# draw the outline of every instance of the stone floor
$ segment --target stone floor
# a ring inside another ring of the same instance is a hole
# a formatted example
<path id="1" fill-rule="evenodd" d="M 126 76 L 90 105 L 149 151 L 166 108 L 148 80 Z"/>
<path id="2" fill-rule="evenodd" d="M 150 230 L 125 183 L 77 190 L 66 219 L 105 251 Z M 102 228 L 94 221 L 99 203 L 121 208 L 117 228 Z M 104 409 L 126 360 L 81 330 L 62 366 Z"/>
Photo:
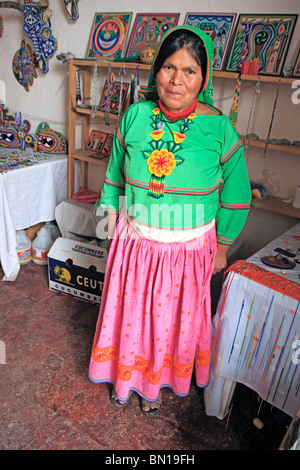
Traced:
<path id="1" fill-rule="evenodd" d="M 137 395 L 127 408 L 120 410 L 110 404 L 110 385 L 97 385 L 90 382 L 87 375 L 90 353 L 98 312 L 97 306 L 49 290 L 47 267 L 32 263 L 22 266 L 16 282 L 0 281 L 0 342 L 5 345 L 5 364 L 0 362 L 0 392 L 1 400 L 0 423 L 0 450 L 80 450 L 125 451 L 142 450 L 194 452 L 204 450 L 277 450 L 291 419 L 264 403 L 259 415 L 265 425 L 261 431 L 252 424 L 259 406 L 256 395 L 250 390 L 240 385 L 235 396 L 230 417 L 221 421 L 216 418 L 206 416 L 204 411 L 203 392 L 192 383 L 189 397 L 179 399 L 168 389 L 163 390 L 164 405 L 160 415 L 151 419 L 142 415 Z M 0 279 L 4 275 L 0 269 Z"/>

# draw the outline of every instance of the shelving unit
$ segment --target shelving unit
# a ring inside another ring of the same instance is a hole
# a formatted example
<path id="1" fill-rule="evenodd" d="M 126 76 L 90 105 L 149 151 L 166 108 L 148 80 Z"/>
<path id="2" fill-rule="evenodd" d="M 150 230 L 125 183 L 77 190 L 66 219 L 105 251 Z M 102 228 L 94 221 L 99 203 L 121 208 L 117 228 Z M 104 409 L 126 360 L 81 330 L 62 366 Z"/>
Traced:
<path id="1" fill-rule="evenodd" d="M 68 198 L 71 198 L 74 192 L 75 161 L 79 161 L 81 165 L 81 188 L 87 188 L 87 176 L 88 164 L 107 166 L 109 157 L 98 159 L 90 151 L 85 149 L 85 145 L 88 140 L 90 134 L 92 121 L 91 96 L 91 87 L 95 61 L 94 59 L 72 59 L 69 64 L 69 146 L 68 169 Z M 295 208 L 289 204 L 283 202 L 277 197 L 268 196 L 266 200 L 262 200 L 253 198 L 252 205 L 261 209 L 292 216 L 300 219 L 300 209 Z M 112 69 L 119 69 L 124 64 L 126 70 L 135 70 L 138 66 L 139 70 L 149 71 L 151 66 L 135 62 L 113 62 L 101 60 L 97 60 L 97 65 L 99 72 L 99 76 L 105 70 L 106 75 L 110 63 Z M 76 71 L 84 71 L 83 96 L 87 98 L 89 108 L 83 108 L 76 106 Z M 242 81 L 257 81 L 259 77 L 261 82 L 274 83 L 278 83 L 280 78 L 282 84 L 293 84 L 294 78 L 246 75 L 241 74 Z M 268 150 L 284 152 L 300 155 L 300 148 L 292 145 L 276 145 L 268 143 Z M 239 74 L 234 72 L 213 71 L 213 78 L 237 80 Z M 82 119 L 81 144 L 80 148 L 75 148 L 76 136 L 76 123 L 78 119 Z M 244 144 L 259 148 L 265 148 L 266 141 L 262 140 L 250 140 L 242 137 Z M 95 117 L 104 117 L 104 112 L 100 111 L 95 111 Z M 117 123 L 117 115 L 111 113 L 109 118 Z"/>
<path id="2" fill-rule="evenodd" d="M 95 60 L 89 59 L 74 59 L 69 61 L 69 127 L 68 131 L 69 139 L 68 170 L 68 198 L 73 197 L 74 189 L 75 165 L 76 161 L 80 161 L 81 167 L 81 188 L 87 188 L 87 178 L 88 164 L 92 164 L 102 166 L 107 166 L 109 157 L 97 159 L 91 151 L 85 149 L 85 145 L 90 135 L 92 119 L 92 108 L 83 108 L 76 106 L 76 71 L 84 71 L 83 96 L 87 98 L 87 105 L 91 105 L 91 87 Z M 106 72 L 110 63 L 113 69 L 119 69 L 123 63 L 97 60 L 97 65 L 100 75 L 102 67 Z M 80 148 L 76 148 L 76 124 L 78 119 L 82 119 L 81 144 Z M 126 63 L 126 69 L 136 69 L 138 64 L 140 70 L 149 70 L 149 66 L 137 63 Z M 104 112 L 100 111 L 95 111 L 95 117 L 104 117 Z M 117 116 L 111 113 L 109 119 L 117 121 Z"/>

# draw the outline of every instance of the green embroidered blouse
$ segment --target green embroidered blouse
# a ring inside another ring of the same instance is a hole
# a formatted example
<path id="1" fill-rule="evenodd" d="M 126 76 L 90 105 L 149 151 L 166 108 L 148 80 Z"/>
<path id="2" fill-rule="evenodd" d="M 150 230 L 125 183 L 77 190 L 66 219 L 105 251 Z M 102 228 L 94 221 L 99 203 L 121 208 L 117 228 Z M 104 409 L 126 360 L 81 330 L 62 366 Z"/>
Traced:
<path id="1" fill-rule="evenodd" d="M 229 118 L 221 114 L 209 114 L 201 115 L 192 113 L 185 119 L 172 123 L 167 120 L 153 101 L 142 101 L 129 107 L 115 133 L 113 146 L 100 199 L 97 203 L 109 213 L 118 213 L 120 209 L 120 200 L 124 205 L 129 216 L 142 224 L 163 229 L 190 229 L 202 226 L 216 219 L 217 241 L 231 245 L 243 227 L 250 207 L 251 193 L 244 157 L 242 143 Z M 220 182 L 224 183 L 220 194 Z"/>

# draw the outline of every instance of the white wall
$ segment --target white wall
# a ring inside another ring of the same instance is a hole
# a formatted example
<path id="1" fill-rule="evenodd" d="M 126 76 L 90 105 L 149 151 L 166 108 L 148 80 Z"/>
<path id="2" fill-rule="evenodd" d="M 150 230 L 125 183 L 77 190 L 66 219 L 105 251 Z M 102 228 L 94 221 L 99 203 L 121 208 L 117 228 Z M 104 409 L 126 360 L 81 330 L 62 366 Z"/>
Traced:
<path id="1" fill-rule="evenodd" d="M 257 13 L 300 13 L 300 0 L 264 0 L 254 0 L 250 2 L 245 0 L 185 0 L 170 0 L 166 1 L 156 0 L 150 2 L 134 0 L 111 0 L 107 2 L 96 0 L 79 0 L 79 19 L 73 23 L 68 19 L 62 0 L 50 0 L 52 31 L 58 42 L 57 53 L 70 51 L 81 58 L 86 56 L 88 43 L 95 12 L 133 12 L 132 25 L 136 13 L 163 12 L 171 12 L 180 13 L 179 24 L 183 24 L 186 12 Z M 68 67 L 57 60 L 55 56 L 49 60 L 49 72 L 44 75 L 38 72 L 38 77 L 28 93 L 16 80 L 12 70 L 12 60 L 23 39 L 32 44 L 23 32 L 23 14 L 16 10 L 1 7 L 0 12 L 3 19 L 4 29 L 0 42 L 0 79 L 6 83 L 6 104 L 12 114 L 17 111 L 31 122 L 33 132 L 41 121 L 46 121 L 55 129 L 67 136 L 68 114 L 67 110 L 68 90 Z M 264 181 L 264 175 L 268 173 L 268 181 L 271 191 L 278 196 L 285 198 L 292 196 L 296 187 L 300 184 L 300 156 L 268 151 L 266 158 L 263 158 L 263 151 L 251 149 L 246 155 L 250 178 L 255 180 Z M 275 116 L 272 137 L 300 140 L 300 104 L 296 105 L 291 102 L 292 89 L 288 84 L 281 87 L 278 102 L 278 109 Z M 257 116 L 255 132 L 262 138 L 267 136 L 276 90 L 276 85 L 263 84 L 261 97 Z M 214 84 L 215 105 L 228 115 L 236 84 L 233 80 L 215 79 Z M 241 134 L 245 133 L 254 90 L 255 82 L 247 82 L 242 85 L 239 117 L 237 129 Z M 294 64 L 300 44 L 300 17 L 298 19 L 286 62 Z"/>

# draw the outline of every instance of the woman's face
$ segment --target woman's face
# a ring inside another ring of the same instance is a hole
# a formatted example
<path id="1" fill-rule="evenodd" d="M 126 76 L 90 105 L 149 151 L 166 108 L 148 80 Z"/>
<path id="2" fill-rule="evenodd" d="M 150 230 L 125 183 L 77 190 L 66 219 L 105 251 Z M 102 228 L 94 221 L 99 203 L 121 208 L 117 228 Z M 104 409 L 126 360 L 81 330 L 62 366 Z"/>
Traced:
<path id="1" fill-rule="evenodd" d="M 163 65 L 156 76 L 158 94 L 164 105 L 169 111 L 178 113 L 191 106 L 198 94 L 203 80 L 201 68 L 187 49 L 184 48 L 179 50 L 166 59 Z"/>

